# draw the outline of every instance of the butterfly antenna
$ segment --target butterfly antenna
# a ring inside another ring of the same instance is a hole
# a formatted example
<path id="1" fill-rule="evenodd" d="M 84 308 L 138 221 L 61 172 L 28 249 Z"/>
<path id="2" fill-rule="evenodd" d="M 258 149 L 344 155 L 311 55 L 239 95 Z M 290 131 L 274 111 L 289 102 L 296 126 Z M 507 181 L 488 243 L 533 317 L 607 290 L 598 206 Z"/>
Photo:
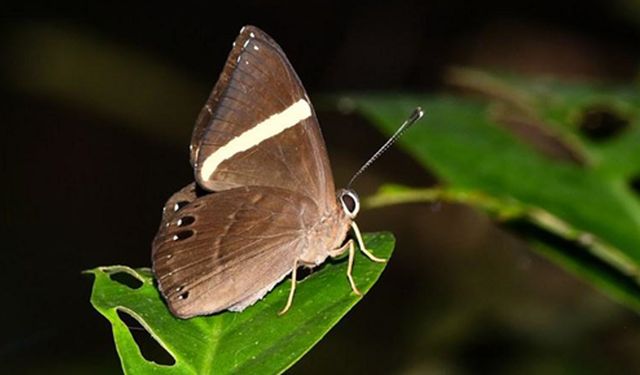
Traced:
<path id="1" fill-rule="evenodd" d="M 349 189 L 355 180 L 394 143 L 399 137 L 424 115 L 424 113 L 421 107 L 416 107 L 412 113 L 388 140 L 380 147 L 376 153 L 365 162 L 362 166 L 353 176 L 347 185 L 347 189 Z"/>

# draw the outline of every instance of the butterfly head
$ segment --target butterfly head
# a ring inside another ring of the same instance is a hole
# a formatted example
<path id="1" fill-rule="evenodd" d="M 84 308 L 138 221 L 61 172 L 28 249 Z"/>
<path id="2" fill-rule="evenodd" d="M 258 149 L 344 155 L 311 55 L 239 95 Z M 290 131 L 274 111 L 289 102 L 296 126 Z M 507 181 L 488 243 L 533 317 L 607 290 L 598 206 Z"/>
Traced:
<path id="1" fill-rule="evenodd" d="M 343 210 L 347 217 L 351 219 L 355 219 L 359 211 L 360 207 L 359 197 L 355 191 L 351 189 L 339 189 L 337 196 L 338 200 Z"/>

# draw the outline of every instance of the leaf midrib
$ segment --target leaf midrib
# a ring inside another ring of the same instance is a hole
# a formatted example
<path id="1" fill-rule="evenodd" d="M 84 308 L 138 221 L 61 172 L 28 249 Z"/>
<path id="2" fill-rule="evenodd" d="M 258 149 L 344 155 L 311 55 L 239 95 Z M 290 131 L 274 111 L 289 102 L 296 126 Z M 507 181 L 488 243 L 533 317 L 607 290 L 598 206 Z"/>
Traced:
<path id="1" fill-rule="evenodd" d="M 220 341 L 220 337 L 223 336 L 222 324 L 223 316 L 219 316 L 218 319 L 212 319 L 211 324 L 207 324 L 207 322 L 203 320 L 195 322 L 203 333 L 203 337 L 208 337 L 207 345 L 203 347 L 203 351 L 205 354 L 201 361 L 201 371 L 196 371 L 195 374 L 210 374 L 213 367 L 213 360 L 217 352 Z"/>

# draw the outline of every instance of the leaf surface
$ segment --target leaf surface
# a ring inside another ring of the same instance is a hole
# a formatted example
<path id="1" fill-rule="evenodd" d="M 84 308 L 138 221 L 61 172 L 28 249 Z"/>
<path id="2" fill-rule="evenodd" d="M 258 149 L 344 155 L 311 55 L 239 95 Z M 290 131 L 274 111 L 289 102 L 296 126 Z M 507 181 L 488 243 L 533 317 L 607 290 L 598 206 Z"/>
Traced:
<path id="1" fill-rule="evenodd" d="M 134 269 L 124 266 L 99 267 L 89 271 L 95 278 L 91 299 L 91 303 L 111 324 L 116 347 L 126 374 L 270 374 L 281 373 L 298 360 L 315 344 L 362 298 L 353 294 L 346 277 L 347 258 L 329 261 L 320 269 L 316 270 L 298 284 L 292 308 L 283 316 L 276 315 L 286 303 L 290 285 L 289 278 L 280 284 L 263 299 L 240 313 L 228 312 L 185 320 L 178 319 L 171 315 L 155 286 L 150 269 Z M 175 360 L 174 365 L 160 365 L 144 358 L 129 329 L 119 316 L 118 311 L 123 312 L 136 319 Z M 366 293 L 378 279 L 386 264 L 374 263 L 358 252 L 354 267 L 354 278 L 361 292 Z M 393 236 L 387 233 L 365 235 L 366 246 L 377 256 L 389 258 L 395 242 Z M 136 289 L 115 280 L 110 276 L 124 272 L 140 281 L 142 285 Z"/>

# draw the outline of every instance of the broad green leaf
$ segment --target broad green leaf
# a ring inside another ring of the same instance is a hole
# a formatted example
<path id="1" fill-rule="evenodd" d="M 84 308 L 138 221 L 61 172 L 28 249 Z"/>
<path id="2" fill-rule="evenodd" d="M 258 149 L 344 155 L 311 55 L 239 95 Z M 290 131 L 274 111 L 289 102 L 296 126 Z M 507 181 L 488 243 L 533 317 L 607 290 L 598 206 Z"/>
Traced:
<path id="1" fill-rule="evenodd" d="M 512 199 L 503 200 L 492 197 L 477 191 L 460 189 L 432 188 L 418 189 L 395 185 L 384 185 L 376 194 L 364 200 L 367 208 L 375 208 L 395 204 L 438 201 L 470 205 L 482 209 L 499 221 L 520 223 L 524 221 L 546 232 L 523 233 L 521 229 L 519 234 L 525 234 L 537 251 L 593 284 L 618 301 L 640 312 L 640 287 L 637 282 L 600 260 L 597 255 L 605 257 L 610 250 L 607 244 L 598 239 L 588 235 L 542 209 L 525 205 Z M 589 247 L 591 252 L 584 251 Z M 545 236 L 547 232 L 553 236 Z"/>
<path id="2" fill-rule="evenodd" d="M 133 269 L 123 266 L 99 267 L 89 271 L 95 278 L 91 299 L 93 306 L 111 322 L 115 342 L 125 374 L 273 374 L 281 373 L 298 360 L 315 344 L 362 298 L 353 294 L 346 277 L 346 258 L 329 261 L 298 284 L 292 308 L 283 316 L 276 315 L 286 303 L 290 285 L 287 278 L 262 300 L 240 313 L 229 312 L 184 320 L 173 317 L 166 307 L 153 282 L 149 269 Z M 129 329 L 118 315 L 118 311 L 126 313 L 136 319 L 175 360 L 174 365 L 160 365 L 146 360 L 135 342 Z M 378 279 L 386 264 L 374 263 L 358 252 L 354 268 L 354 279 L 361 292 L 366 293 Z M 390 258 L 394 244 L 393 235 L 386 233 L 365 235 L 366 246 L 375 254 L 385 258 Z M 123 271 L 141 281 L 142 285 L 137 290 L 112 279 L 112 275 Z"/>
<path id="3" fill-rule="evenodd" d="M 424 166 L 438 175 L 442 182 L 447 200 L 469 203 L 494 213 L 503 219 L 524 220 L 544 231 L 534 234 L 534 245 L 553 260 L 589 280 L 615 298 L 640 311 L 640 200 L 630 181 L 640 176 L 640 92 L 630 87 L 604 87 L 584 84 L 564 85 L 554 81 L 502 78 L 472 71 L 456 76 L 470 87 L 488 96 L 487 100 L 448 96 L 387 96 L 383 95 L 351 96 L 348 102 L 388 134 L 394 130 L 416 105 L 421 105 L 426 113 L 421 123 L 413 127 L 399 143 Z M 518 134 L 504 120 L 513 116 L 535 127 L 567 150 L 572 157 L 559 158 L 547 154 Z M 604 139 L 591 139 L 581 128 L 586 114 L 594 108 L 611 112 L 624 122 L 622 130 Z M 425 192 L 396 189 L 381 192 L 372 202 L 378 205 L 385 200 L 392 203 L 394 195 L 403 194 L 403 200 L 426 201 L 443 197 L 415 197 Z M 540 245 L 544 232 L 562 240 Z M 483 199 L 469 199 L 470 195 Z"/>

